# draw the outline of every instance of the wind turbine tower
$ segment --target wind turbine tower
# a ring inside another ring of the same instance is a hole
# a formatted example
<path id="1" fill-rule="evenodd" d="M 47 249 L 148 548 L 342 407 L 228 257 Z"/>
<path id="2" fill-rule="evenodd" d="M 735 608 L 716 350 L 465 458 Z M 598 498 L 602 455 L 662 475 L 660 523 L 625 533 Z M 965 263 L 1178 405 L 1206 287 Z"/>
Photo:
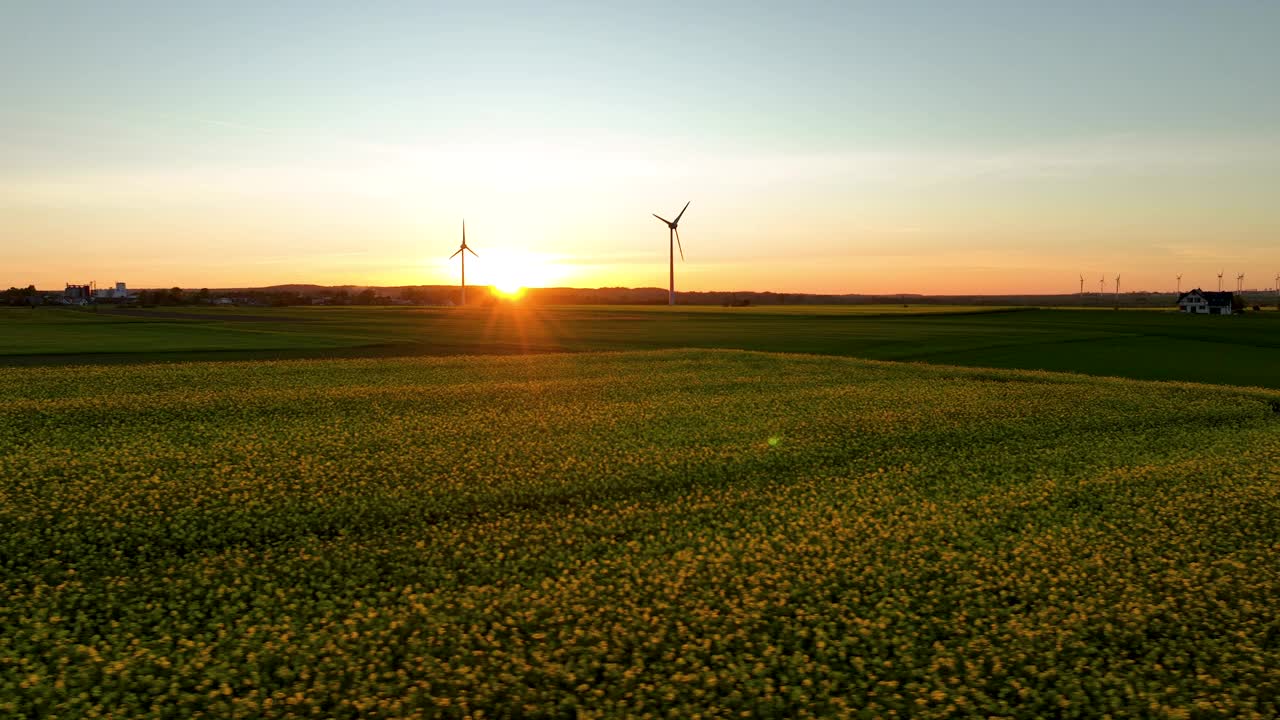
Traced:
<path id="1" fill-rule="evenodd" d="M 1099 297 L 1103 296 L 1104 292 L 1104 288 L 1105 276 L 1100 277 L 1099 284 Z"/>
<path id="2" fill-rule="evenodd" d="M 449 258 L 451 259 L 461 254 L 461 305 L 465 307 L 466 303 L 465 262 L 466 253 L 469 252 L 474 256 L 479 257 L 466 243 L 465 220 L 463 220 L 462 227 L 462 241 L 460 246 L 456 252 Z"/>
<path id="3" fill-rule="evenodd" d="M 1245 274 L 1241 273 L 1237 275 L 1237 292 L 1243 292 L 1243 280 Z"/>
<path id="4" fill-rule="evenodd" d="M 1083 297 L 1083 293 L 1084 277 L 1082 274 L 1079 276 L 1080 284 L 1080 295 L 1082 299 Z"/>
<path id="5" fill-rule="evenodd" d="M 688 201 L 673 222 L 655 214 L 653 216 L 666 224 L 669 229 L 669 305 L 674 306 L 675 302 L 674 279 L 674 256 L 677 246 L 683 262 L 684 259 L 683 252 L 678 233 L 678 224 L 691 201 Z"/>
<path id="6" fill-rule="evenodd" d="M 1177 294 L 1181 296 L 1180 286 L 1180 282 L 1183 276 L 1182 274 L 1177 274 L 1176 279 L 1177 277 Z"/>
<path id="7" fill-rule="evenodd" d="M 1222 285 L 1223 271 L 1220 271 L 1217 276 L 1218 278 L 1218 291 L 1221 292 L 1222 290 Z"/>
<path id="8" fill-rule="evenodd" d="M 1118 309 L 1119 302 L 1120 274 L 1118 274 L 1115 279 L 1115 304 Z"/>

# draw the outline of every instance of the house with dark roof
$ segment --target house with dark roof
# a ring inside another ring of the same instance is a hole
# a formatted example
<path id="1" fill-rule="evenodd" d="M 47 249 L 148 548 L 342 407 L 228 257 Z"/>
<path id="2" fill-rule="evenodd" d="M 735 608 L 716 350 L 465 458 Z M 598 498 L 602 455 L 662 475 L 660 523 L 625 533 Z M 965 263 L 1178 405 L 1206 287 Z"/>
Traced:
<path id="1" fill-rule="evenodd" d="M 1180 295 L 1177 302 L 1180 311 L 1184 313 L 1231 315 L 1232 311 L 1234 292 L 1210 292 L 1196 288 Z"/>

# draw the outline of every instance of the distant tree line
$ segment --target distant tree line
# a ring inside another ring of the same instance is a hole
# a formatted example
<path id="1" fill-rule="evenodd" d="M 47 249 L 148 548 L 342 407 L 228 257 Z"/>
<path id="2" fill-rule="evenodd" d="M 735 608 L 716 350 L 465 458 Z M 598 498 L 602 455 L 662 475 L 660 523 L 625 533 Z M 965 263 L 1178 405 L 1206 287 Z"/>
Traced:
<path id="1" fill-rule="evenodd" d="M 233 293 L 221 293 L 216 295 L 207 288 L 196 290 L 184 290 L 178 287 L 167 289 L 149 289 L 140 291 L 133 300 L 134 304 L 144 307 L 193 305 L 208 304 L 225 297 L 230 299 L 237 304 L 245 304 L 265 306 L 277 306 L 310 305 L 312 300 L 298 291 L 272 290 L 268 291 L 256 290 L 237 291 Z"/>
<path id="2" fill-rule="evenodd" d="M 39 304 L 40 296 L 34 285 L 30 285 L 24 288 L 11 287 L 3 292 L 0 296 L 2 304 L 15 306 L 20 305 L 32 305 Z"/>
<path id="3" fill-rule="evenodd" d="M 163 289 L 153 289 L 143 290 L 138 293 L 136 299 L 137 304 L 145 307 L 160 306 L 173 306 L 190 304 L 195 302 L 193 295 L 185 292 L 178 286 L 167 290 Z"/>
<path id="4" fill-rule="evenodd" d="M 214 293 L 206 288 L 198 290 L 184 290 L 178 287 L 167 289 L 149 289 L 139 291 L 133 300 L 134 304 L 145 307 L 207 304 L 226 298 L 238 305 L 271 306 L 280 307 L 287 306 L 310 305 L 318 301 L 328 304 L 343 305 L 367 305 L 392 304 L 393 297 L 379 295 L 375 289 L 369 288 L 354 292 L 346 288 L 339 288 L 328 292 L 320 291 L 307 292 L 285 289 L 259 289 L 231 290 Z"/>
<path id="5" fill-rule="evenodd" d="M 328 304 L 347 305 L 366 305 L 385 304 L 391 299 L 379 297 L 374 289 L 369 288 L 353 293 L 348 289 L 342 288 L 337 291 L 327 299 Z"/>
<path id="6" fill-rule="evenodd" d="M 401 291 L 401 298 L 412 304 L 419 305 L 443 305 L 449 303 L 454 303 L 458 301 L 459 291 L 454 288 L 447 288 L 409 287 Z"/>

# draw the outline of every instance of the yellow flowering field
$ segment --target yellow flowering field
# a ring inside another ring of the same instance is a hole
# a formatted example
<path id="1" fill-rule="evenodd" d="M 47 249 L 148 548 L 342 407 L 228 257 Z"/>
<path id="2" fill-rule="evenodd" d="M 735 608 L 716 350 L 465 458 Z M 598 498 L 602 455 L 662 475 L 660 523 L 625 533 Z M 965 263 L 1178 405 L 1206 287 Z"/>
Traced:
<path id="1" fill-rule="evenodd" d="M 736 351 L 666 351 L 532 356 L 293 361 L 0 369 L 0 717 L 225 718 L 732 717 L 1273 718 L 1280 714 L 1280 392 Z"/>

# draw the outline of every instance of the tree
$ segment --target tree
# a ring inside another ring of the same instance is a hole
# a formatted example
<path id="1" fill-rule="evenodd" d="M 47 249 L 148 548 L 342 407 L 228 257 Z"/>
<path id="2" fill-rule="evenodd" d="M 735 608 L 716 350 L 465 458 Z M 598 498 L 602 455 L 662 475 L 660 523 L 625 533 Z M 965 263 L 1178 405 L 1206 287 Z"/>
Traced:
<path id="1" fill-rule="evenodd" d="M 1233 294 L 1231 304 L 1233 314 L 1234 313 L 1242 313 L 1245 309 L 1245 302 L 1243 297 L 1237 294 Z"/>
<path id="2" fill-rule="evenodd" d="M 370 305 L 374 304 L 376 297 L 375 291 L 371 288 L 367 288 L 355 296 L 354 303 L 360 305 Z"/>
<path id="3" fill-rule="evenodd" d="M 11 287 L 3 293 L 3 300 L 4 304 L 15 305 L 27 305 L 32 304 L 31 299 L 37 297 L 38 294 L 33 284 L 23 288 Z"/>

